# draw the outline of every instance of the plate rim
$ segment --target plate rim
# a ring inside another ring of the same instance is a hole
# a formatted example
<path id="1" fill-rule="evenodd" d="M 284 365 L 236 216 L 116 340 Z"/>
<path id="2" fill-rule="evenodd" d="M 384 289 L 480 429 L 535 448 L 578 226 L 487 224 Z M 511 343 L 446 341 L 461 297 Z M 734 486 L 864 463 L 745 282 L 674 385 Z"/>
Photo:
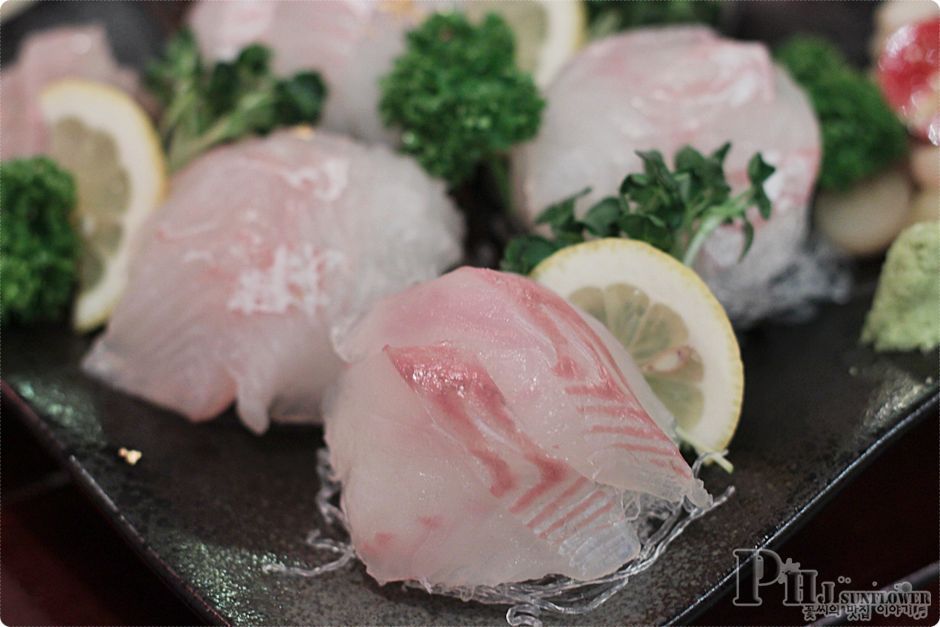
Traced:
<path id="1" fill-rule="evenodd" d="M 109 524 L 153 572 L 189 607 L 206 622 L 216 625 L 233 625 L 231 621 L 208 601 L 148 544 L 147 540 L 122 513 L 94 478 L 55 436 L 47 423 L 31 405 L 5 380 L 0 377 L 0 394 L 10 401 L 15 413 L 40 442 L 65 468 L 80 489 L 105 516 Z M 940 386 L 934 384 L 908 406 L 905 416 L 869 444 L 867 448 L 844 467 L 831 482 L 817 492 L 792 515 L 780 523 L 773 533 L 755 548 L 772 548 L 779 545 L 791 535 L 810 521 L 818 511 L 849 483 L 859 472 L 877 459 L 879 455 L 904 433 L 927 417 L 931 409 L 940 406 Z M 750 568 L 753 562 L 753 555 L 742 564 L 731 568 L 694 603 L 675 614 L 664 624 L 687 624 L 711 607 L 731 589 L 736 574 Z"/>
<path id="2" fill-rule="evenodd" d="M 17 393 L 13 386 L 0 377 L 0 393 L 5 401 L 9 401 L 19 419 L 37 438 L 44 449 L 51 453 L 64 468 L 79 489 L 103 516 L 110 527 L 114 529 L 124 542 L 140 557 L 142 562 L 153 572 L 191 609 L 208 624 L 229 626 L 233 624 L 180 575 L 147 541 L 143 535 L 123 514 L 94 478 L 55 436 L 47 423 L 31 405 Z"/>
<path id="3" fill-rule="evenodd" d="M 812 520 L 819 511 L 845 488 L 858 474 L 872 463 L 902 435 L 925 419 L 933 408 L 940 408 L 940 387 L 936 384 L 927 389 L 907 407 L 904 417 L 871 442 L 869 446 L 844 467 L 831 482 L 817 492 L 792 515 L 783 521 L 772 534 L 754 549 L 772 549 L 777 547 Z M 666 624 L 687 624 L 707 610 L 732 589 L 737 572 L 749 572 L 755 559 L 753 553 L 743 563 L 730 569 L 724 576 L 697 601 L 669 620 Z"/>

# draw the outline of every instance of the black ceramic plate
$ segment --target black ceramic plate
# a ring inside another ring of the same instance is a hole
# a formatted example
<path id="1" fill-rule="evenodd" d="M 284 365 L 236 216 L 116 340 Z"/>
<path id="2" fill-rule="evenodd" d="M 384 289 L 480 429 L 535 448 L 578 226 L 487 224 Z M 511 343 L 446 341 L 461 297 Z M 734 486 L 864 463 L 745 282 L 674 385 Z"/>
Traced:
<path id="1" fill-rule="evenodd" d="M 211 424 L 191 425 L 179 417 L 113 391 L 85 377 L 76 365 L 89 344 L 59 326 L 29 330 L 3 329 L 4 393 L 17 405 L 24 420 L 61 459 L 142 556 L 209 621 L 240 624 L 492 624 L 502 622 L 505 609 L 428 596 L 392 585 L 381 589 L 357 567 L 309 580 L 262 572 L 264 563 L 313 564 L 320 559 L 302 544 L 307 531 L 317 526 L 315 453 L 322 440 L 317 428 L 276 428 L 262 438 L 251 435 L 229 414 Z M 768 325 L 742 336 L 747 385 L 744 412 L 731 456 L 737 471 L 730 477 L 715 467 L 704 470 L 706 485 L 715 493 L 734 483 L 738 493 L 717 511 L 694 523 L 650 570 L 634 579 L 629 587 L 592 615 L 566 620 L 547 618 L 548 624 L 570 622 L 599 624 L 656 623 L 688 619 L 718 594 L 734 574 L 733 549 L 772 545 L 801 522 L 878 450 L 916 421 L 937 414 L 937 355 L 878 356 L 856 345 L 873 284 L 864 282 L 849 305 L 824 307 L 816 319 L 800 326 Z M 161 34 L 140 3 L 96 3 L 44 3 L 3 25 L 4 62 L 14 44 L 27 30 L 50 23 L 95 17 L 107 19 L 111 34 L 132 45 L 122 55 L 128 62 L 144 58 Z M 143 458 L 132 467 L 117 454 L 120 447 L 141 450 Z"/>
<path id="2" fill-rule="evenodd" d="M 19 395 L 25 419 L 66 464 L 144 557 L 211 621 L 242 624 L 490 624 L 501 621 L 502 609 L 438 598 L 392 586 L 378 588 L 359 567 L 310 580 L 262 573 L 264 563 L 312 564 L 318 558 L 302 545 L 306 532 L 319 524 L 313 498 L 317 488 L 315 451 L 322 441 L 316 429 L 276 428 L 263 438 L 251 435 L 229 415 L 213 423 L 193 426 L 179 417 L 107 389 L 81 374 L 76 364 L 88 344 L 61 328 L 5 333 L 3 338 L 5 393 Z M 733 482 L 738 492 L 726 504 L 689 527 L 657 564 L 597 612 L 574 622 L 598 624 L 657 623 L 688 617 L 710 598 L 732 574 L 734 548 L 770 545 L 806 517 L 819 502 L 841 486 L 873 452 L 920 418 L 936 417 L 937 385 L 928 378 L 936 375 L 937 356 L 877 357 L 855 345 L 868 300 L 861 296 L 847 306 L 828 306 L 814 322 L 797 326 L 768 326 L 743 337 L 747 386 L 745 409 L 731 455 L 737 469 L 730 478 L 717 468 L 705 469 L 705 482 L 714 492 Z M 117 456 L 120 446 L 140 450 L 144 456 L 134 467 Z"/>

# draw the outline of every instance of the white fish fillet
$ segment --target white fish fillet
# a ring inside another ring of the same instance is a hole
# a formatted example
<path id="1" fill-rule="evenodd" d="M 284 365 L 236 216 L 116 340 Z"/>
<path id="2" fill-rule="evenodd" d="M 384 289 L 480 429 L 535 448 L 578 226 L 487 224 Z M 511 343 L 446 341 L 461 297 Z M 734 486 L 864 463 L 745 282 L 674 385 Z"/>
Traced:
<path id="1" fill-rule="evenodd" d="M 452 586 L 496 584 L 537 578 L 554 572 L 586 580 L 612 572 L 639 551 L 635 517 L 644 494 L 676 502 L 685 497 L 703 505 L 710 499 L 666 432 L 673 419 L 652 393 L 626 351 L 609 333 L 555 294 L 525 278 L 483 269 L 463 268 L 380 301 L 339 345 L 339 353 L 349 362 L 325 408 L 326 437 L 333 465 L 343 486 L 342 502 L 357 553 L 377 581 L 412 580 Z"/>
<path id="2" fill-rule="evenodd" d="M 288 74 L 303 70 L 317 70 L 322 74 L 329 90 L 321 122 L 322 128 L 350 134 L 364 140 L 394 143 L 396 136 L 384 128 L 379 117 L 379 79 L 391 70 L 394 58 L 404 49 L 406 31 L 419 23 L 425 12 L 417 3 L 352 0 L 260 2 L 256 0 L 236 0 L 224 2 L 202 1 L 194 7 L 188 18 L 203 53 L 210 60 L 231 60 L 245 45 L 262 42 L 274 51 L 273 68 L 280 74 Z"/>
<path id="3" fill-rule="evenodd" d="M 322 391 L 334 380 L 340 363 L 332 348 L 331 334 L 365 311 L 376 298 L 440 273 L 459 259 L 462 222 L 440 183 L 431 180 L 416 164 L 384 147 L 369 147 L 323 132 L 286 131 L 214 150 L 193 162 L 173 179 L 169 199 L 155 212 L 140 238 L 132 263 L 129 285 L 104 334 L 84 361 L 85 369 L 117 387 L 200 421 L 214 417 L 235 400 L 243 422 L 256 433 L 266 430 L 270 417 L 276 420 L 315 420 Z"/>
<path id="4" fill-rule="evenodd" d="M 547 107 L 538 137 L 518 151 L 513 165 L 518 202 L 531 220 L 550 204 L 590 186 L 593 192 L 578 204 L 582 211 L 596 199 L 614 193 L 625 174 L 643 168 L 634 151 L 658 149 L 669 159 L 685 144 L 710 152 L 729 140 L 733 147 L 725 163 L 729 181 L 737 190 L 747 186 L 746 162 L 757 151 L 778 170 L 765 185 L 774 205 L 772 217 L 766 223 L 754 214 L 756 237 L 745 263 L 737 264 L 743 242 L 741 230 L 723 226 L 707 241 L 695 265 L 733 316 L 746 312 L 774 276 L 792 262 L 807 231 L 807 212 L 820 160 L 819 128 L 808 100 L 783 70 L 774 66 L 764 45 L 724 39 L 703 27 L 674 27 L 640 30 L 598 41 L 585 48 L 567 65 L 546 92 Z"/>
<path id="5" fill-rule="evenodd" d="M 0 111 L 0 123 L 2 159 L 28 156 L 42 153 L 47 147 L 47 133 L 38 101 L 42 89 L 51 82 L 65 78 L 79 78 L 107 83 L 124 90 L 134 96 L 139 96 L 137 76 L 133 71 L 119 66 L 113 57 L 103 28 L 98 25 L 47 30 L 36 33 L 24 41 L 16 63 L 0 72 L 0 91 L 4 99 Z"/>

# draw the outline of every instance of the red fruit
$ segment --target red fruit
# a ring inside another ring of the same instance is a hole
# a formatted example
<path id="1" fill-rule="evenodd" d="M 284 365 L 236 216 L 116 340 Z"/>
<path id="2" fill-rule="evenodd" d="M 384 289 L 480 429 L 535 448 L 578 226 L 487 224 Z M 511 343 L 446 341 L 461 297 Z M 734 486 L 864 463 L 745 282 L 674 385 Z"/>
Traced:
<path id="1" fill-rule="evenodd" d="M 914 133 L 936 145 L 940 145 L 940 17 L 929 20 L 903 26 L 892 34 L 887 41 L 878 63 L 878 80 L 888 102 Z"/>

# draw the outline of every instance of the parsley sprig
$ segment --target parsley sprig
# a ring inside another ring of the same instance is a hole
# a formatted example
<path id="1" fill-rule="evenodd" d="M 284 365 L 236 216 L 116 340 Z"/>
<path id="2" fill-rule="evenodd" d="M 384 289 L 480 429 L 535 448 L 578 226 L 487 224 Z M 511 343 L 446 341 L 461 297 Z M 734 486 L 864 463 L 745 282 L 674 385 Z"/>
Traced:
<path id="1" fill-rule="evenodd" d="M 10 322 L 29 323 L 57 319 L 67 311 L 71 302 L 78 273 L 80 242 L 74 212 L 76 201 L 76 188 L 74 178 L 45 156 L 6 161 L 0 164 L 0 211 L 3 227 L 0 231 L 0 325 Z"/>
<path id="2" fill-rule="evenodd" d="M 191 31 L 182 29 L 168 44 L 163 56 L 151 65 L 145 77 L 148 86 L 164 107 L 159 129 L 167 150 L 170 169 L 175 172 L 199 154 L 214 146 L 254 134 L 266 134 L 278 127 L 306 123 L 313 124 L 318 120 L 326 94 L 326 87 L 316 71 L 304 71 L 285 78 L 276 76 L 271 68 L 272 50 L 259 44 L 248 45 L 232 60 L 207 65 L 201 57 L 196 40 Z"/>
<path id="3" fill-rule="evenodd" d="M 501 266 L 505 270 L 527 275 L 541 261 L 562 248 L 585 241 L 589 237 L 626 237 L 645 242 L 672 255 L 687 265 L 692 265 L 701 247 L 714 230 L 724 224 L 741 223 L 745 239 L 741 257 L 747 253 L 753 241 L 754 229 L 746 212 L 755 205 L 763 219 L 770 217 L 771 203 L 762 186 L 775 170 L 757 152 L 748 163 L 749 188 L 733 195 L 722 166 L 731 146 L 727 143 L 709 155 L 705 155 L 691 147 L 682 148 L 674 157 L 674 169 L 670 170 L 659 151 L 637 151 L 644 165 L 643 172 L 628 174 L 623 180 L 617 194 L 600 199 L 579 219 L 575 214 L 575 204 L 591 190 L 585 189 L 548 207 L 535 221 L 550 228 L 552 237 L 530 234 L 514 238 L 507 246 Z"/>
<path id="4" fill-rule="evenodd" d="M 809 96 L 820 125 L 822 144 L 822 159 L 817 183 L 821 190 L 846 190 L 856 183 L 892 165 L 908 153 L 908 140 L 905 128 L 888 104 L 880 88 L 866 73 L 853 67 L 838 48 L 823 38 L 796 35 L 775 51 L 776 60 L 783 65 Z"/>
<path id="5" fill-rule="evenodd" d="M 406 49 L 395 61 L 391 72 L 381 79 L 380 113 L 386 126 L 401 131 L 402 151 L 413 156 L 433 176 L 444 179 L 452 188 L 468 181 L 481 163 L 500 161 L 513 145 L 531 138 L 537 133 L 545 104 L 530 74 L 518 69 L 515 58 L 515 35 L 505 20 L 496 14 L 490 13 L 478 24 L 473 24 L 463 13 L 434 13 L 408 35 Z"/>

